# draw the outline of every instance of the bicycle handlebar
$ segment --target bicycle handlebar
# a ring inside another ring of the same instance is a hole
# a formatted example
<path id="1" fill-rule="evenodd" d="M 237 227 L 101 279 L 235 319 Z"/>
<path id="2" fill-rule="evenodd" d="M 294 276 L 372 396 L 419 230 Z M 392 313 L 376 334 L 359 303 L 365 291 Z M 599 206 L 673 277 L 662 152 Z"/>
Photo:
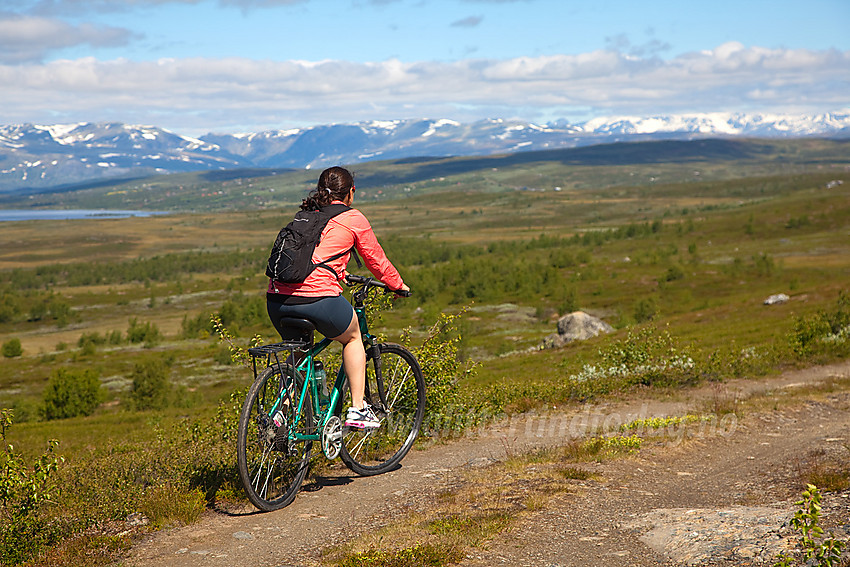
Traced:
<path id="1" fill-rule="evenodd" d="M 349 285 L 353 285 L 362 284 L 368 287 L 375 287 L 383 289 L 387 292 L 390 292 L 402 297 L 410 297 L 413 293 L 409 290 L 394 290 L 382 282 L 373 278 L 361 276 L 353 274 L 347 274 L 344 281 Z"/>

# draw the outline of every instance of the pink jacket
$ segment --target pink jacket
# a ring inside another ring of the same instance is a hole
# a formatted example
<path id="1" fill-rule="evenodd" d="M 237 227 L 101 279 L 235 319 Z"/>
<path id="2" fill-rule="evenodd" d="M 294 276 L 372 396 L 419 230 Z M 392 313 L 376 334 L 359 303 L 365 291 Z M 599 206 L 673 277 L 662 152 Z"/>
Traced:
<path id="1" fill-rule="evenodd" d="M 386 256 L 365 216 L 356 209 L 352 209 L 332 217 L 323 231 L 312 257 L 313 264 L 318 263 L 343 251 L 355 248 L 372 274 L 393 289 L 400 289 L 403 284 L 401 276 Z M 304 282 L 296 284 L 286 284 L 270 279 L 268 293 L 306 297 L 315 297 L 336 296 L 342 294 L 342 287 L 339 282 L 346 274 L 345 268 L 350 258 L 350 252 L 337 259 L 327 263 L 334 271 L 336 276 L 328 270 L 320 267 L 314 269 Z"/>

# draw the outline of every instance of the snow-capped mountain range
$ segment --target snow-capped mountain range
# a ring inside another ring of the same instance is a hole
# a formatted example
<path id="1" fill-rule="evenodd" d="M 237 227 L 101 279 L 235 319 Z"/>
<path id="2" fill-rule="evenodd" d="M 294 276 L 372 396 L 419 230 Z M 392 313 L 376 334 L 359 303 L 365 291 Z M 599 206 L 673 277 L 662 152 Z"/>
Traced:
<path id="1" fill-rule="evenodd" d="M 465 124 L 450 120 L 402 120 L 323 125 L 299 129 L 240 134 L 207 134 L 198 138 L 183 136 L 158 127 L 107 123 L 84 123 L 65 125 L 0 125 L 0 192 L 26 192 L 80 183 L 178 172 L 243 168 L 317 168 L 332 164 L 351 164 L 370 160 L 491 154 L 576 147 L 610 142 L 719 137 L 850 137 L 850 110 L 840 112 L 814 115 L 730 114 L 720 113 L 666 116 L 597 118 L 577 125 L 561 120 L 542 125 L 512 120 L 491 119 Z"/>

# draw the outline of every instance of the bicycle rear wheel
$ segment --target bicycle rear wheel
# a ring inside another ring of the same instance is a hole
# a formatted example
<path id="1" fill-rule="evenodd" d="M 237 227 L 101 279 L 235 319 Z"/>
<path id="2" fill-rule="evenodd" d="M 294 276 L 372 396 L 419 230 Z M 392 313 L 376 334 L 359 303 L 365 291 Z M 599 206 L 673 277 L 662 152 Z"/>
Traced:
<path id="1" fill-rule="evenodd" d="M 237 459 L 239 474 L 249 500 L 261 511 L 270 511 L 285 507 L 293 501 L 308 470 L 312 441 L 295 440 L 294 433 L 308 434 L 313 426 L 312 408 L 309 399 L 305 399 L 299 414 L 298 403 L 304 379 L 289 365 L 275 365 L 267 368 L 259 375 L 250 388 L 241 412 L 238 426 Z M 273 408 L 281 424 L 278 428 L 272 417 Z M 274 405 L 279 398 L 281 402 L 275 410 Z"/>
<path id="2" fill-rule="evenodd" d="M 340 455 L 346 466 L 356 473 L 365 476 L 379 474 L 395 468 L 412 446 L 421 427 L 426 403 L 424 378 L 416 358 L 405 348 L 396 344 L 387 343 L 377 345 L 380 350 L 380 370 L 387 407 L 382 404 L 378 388 L 376 359 L 367 360 L 366 381 L 366 400 L 381 420 L 381 427 L 374 429 L 344 428 L 342 446 Z M 350 389 L 346 381 L 341 409 L 343 418 L 351 402 Z"/>

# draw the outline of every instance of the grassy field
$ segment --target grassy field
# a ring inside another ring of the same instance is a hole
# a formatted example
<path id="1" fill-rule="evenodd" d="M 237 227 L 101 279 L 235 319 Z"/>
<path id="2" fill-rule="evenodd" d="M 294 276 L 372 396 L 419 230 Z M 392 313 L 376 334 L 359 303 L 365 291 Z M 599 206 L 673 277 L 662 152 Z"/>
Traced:
<path id="1" fill-rule="evenodd" d="M 460 357 L 477 364 L 475 372 L 461 375 L 459 404 L 490 403 L 489 411 L 520 410 L 546 401 L 573 402 L 620 388 L 577 389 L 571 377 L 606 358 L 600 352 L 627 341 L 633 329 L 649 327 L 670 337 L 664 353 L 687 352 L 700 368 L 680 383 L 739 375 L 754 376 L 846 355 L 846 348 L 804 350 L 792 342 L 824 314 L 843 313 L 839 294 L 850 292 L 850 183 L 843 144 L 819 141 L 772 145 L 771 153 L 735 160 L 716 152 L 670 163 L 631 148 L 618 162 L 572 164 L 565 156 L 545 161 L 533 156 L 499 162 L 458 160 L 362 167 L 367 197 L 355 203 L 365 214 L 415 295 L 384 312 L 380 329 L 393 341 L 408 333 L 415 347 L 442 313 L 464 312 L 458 323 Z M 58 438 L 66 472 L 104 464 L 104 453 L 117 449 L 136 460 L 158 459 L 156 450 L 194 455 L 182 445 L 186 436 L 215 436 L 215 462 L 161 464 L 165 472 L 191 466 L 208 471 L 199 476 L 129 482 L 127 501 L 109 508 L 108 519 L 91 511 L 93 523 L 122 519 L 150 499 L 151 487 L 203 491 L 207 500 L 240 497 L 233 475 L 226 421 L 214 431 L 201 424 L 233 406 L 230 393 L 251 383 L 251 371 L 233 363 L 208 326 L 209 314 L 217 312 L 242 345 L 257 333 L 270 343 L 276 338 L 265 314 L 263 264 L 274 235 L 295 211 L 294 203 L 315 174 L 300 172 L 277 174 L 289 184 L 292 203 L 280 209 L 258 201 L 225 211 L 181 212 L 145 218 L 0 223 L 0 344 L 20 343 L 21 355 L 0 357 L 0 406 L 16 409 L 9 439 L 27 459 L 41 452 L 47 439 Z M 44 421 L 45 393 L 60 368 L 73 372 L 95 371 L 103 395 L 92 415 Z M 615 334 L 556 349 L 538 350 L 560 315 L 580 308 L 614 325 Z M 165 377 L 167 395 L 156 409 L 143 409 L 133 394 L 133 382 L 153 368 Z M 185 207 L 205 211 L 207 203 L 184 192 Z M 764 299 L 779 292 L 791 296 L 787 303 L 766 307 Z M 165 180 L 151 180 L 150 193 L 165 198 Z M 212 188 L 249 183 L 230 179 L 216 181 Z M 217 207 L 237 207 L 224 193 Z M 141 449 L 154 431 L 160 444 Z M 86 192 L 73 196 L 77 205 L 86 206 Z M 191 175 L 183 181 L 200 184 L 204 179 Z M 116 199 L 130 189 L 111 188 Z M 137 202 L 106 201 L 122 208 Z"/>

